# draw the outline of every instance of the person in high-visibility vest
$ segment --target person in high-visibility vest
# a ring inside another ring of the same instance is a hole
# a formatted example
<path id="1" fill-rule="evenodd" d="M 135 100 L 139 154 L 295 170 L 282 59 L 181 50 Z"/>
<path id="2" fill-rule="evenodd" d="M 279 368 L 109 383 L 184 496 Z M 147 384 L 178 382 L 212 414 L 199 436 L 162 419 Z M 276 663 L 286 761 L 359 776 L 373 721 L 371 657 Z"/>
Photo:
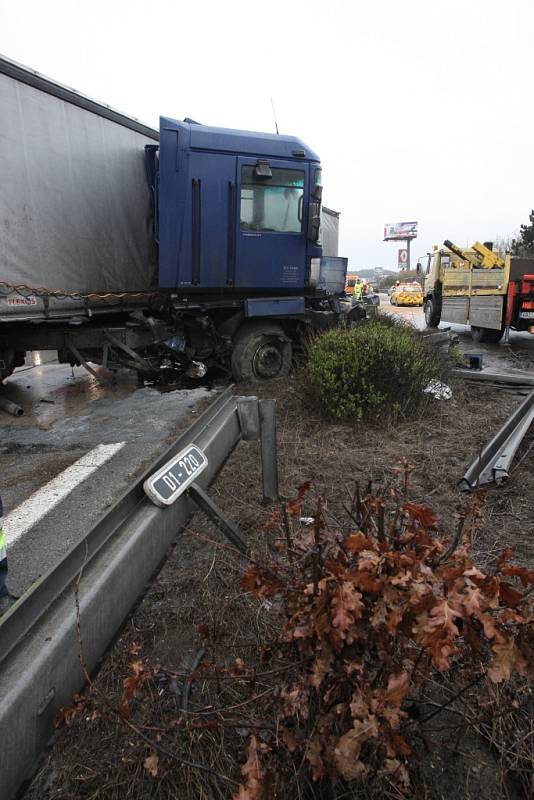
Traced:
<path id="1" fill-rule="evenodd" d="M 354 299 L 357 301 L 361 301 L 362 297 L 362 287 L 361 280 L 357 277 L 354 287 Z"/>
<path id="2" fill-rule="evenodd" d="M 4 613 L 15 600 L 9 592 L 7 585 L 8 564 L 7 559 L 7 554 L 5 534 L 3 530 L 3 509 L 1 497 L 0 498 L 0 616 Z"/>

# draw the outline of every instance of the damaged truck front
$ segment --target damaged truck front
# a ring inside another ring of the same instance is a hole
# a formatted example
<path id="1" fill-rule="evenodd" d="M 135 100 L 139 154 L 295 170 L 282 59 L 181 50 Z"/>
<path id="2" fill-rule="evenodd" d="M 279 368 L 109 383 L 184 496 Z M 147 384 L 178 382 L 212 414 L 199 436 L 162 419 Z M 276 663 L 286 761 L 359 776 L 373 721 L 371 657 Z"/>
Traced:
<path id="1" fill-rule="evenodd" d="M 0 132 L 0 380 L 22 364 L 27 350 L 56 350 L 62 363 L 134 368 L 142 378 L 172 380 L 183 374 L 199 377 L 215 364 L 227 368 L 237 380 L 266 379 L 288 374 L 296 344 L 306 331 L 361 318 L 366 312 L 343 301 L 344 281 L 339 275 L 339 263 L 321 257 L 322 186 L 320 160 L 303 142 L 293 137 L 205 127 L 190 120 L 161 119 L 159 132 L 5 59 L 0 59 L 0 106 L 3 111 Z"/>

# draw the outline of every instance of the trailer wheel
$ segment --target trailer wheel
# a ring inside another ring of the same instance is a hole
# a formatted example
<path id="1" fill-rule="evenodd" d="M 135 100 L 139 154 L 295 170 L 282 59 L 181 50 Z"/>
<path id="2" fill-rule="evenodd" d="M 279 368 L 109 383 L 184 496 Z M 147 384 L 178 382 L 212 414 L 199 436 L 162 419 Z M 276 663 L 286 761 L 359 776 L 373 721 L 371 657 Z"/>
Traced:
<path id="1" fill-rule="evenodd" d="M 258 320 L 243 324 L 235 336 L 231 360 L 232 373 L 235 380 L 245 382 L 262 381 L 286 376 L 290 371 L 292 360 L 292 344 L 279 324 Z"/>
<path id="2" fill-rule="evenodd" d="M 425 320 L 427 327 L 432 328 L 436 328 L 439 326 L 441 314 L 436 307 L 436 304 L 433 298 L 429 298 L 424 305 L 424 310 Z"/>
<path id="3" fill-rule="evenodd" d="M 499 330 L 475 326 L 471 326 L 471 335 L 474 340 L 482 343 L 497 344 L 501 339 L 504 332 L 503 330 Z"/>

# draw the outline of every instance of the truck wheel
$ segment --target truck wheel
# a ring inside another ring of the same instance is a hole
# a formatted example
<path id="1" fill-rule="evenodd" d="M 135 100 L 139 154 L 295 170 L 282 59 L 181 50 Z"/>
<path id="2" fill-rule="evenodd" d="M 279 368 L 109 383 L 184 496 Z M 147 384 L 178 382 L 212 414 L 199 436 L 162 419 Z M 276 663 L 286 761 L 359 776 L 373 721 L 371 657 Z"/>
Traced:
<path id="1" fill-rule="evenodd" d="M 231 360 L 232 373 L 235 380 L 242 382 L 262 381 L 285 376 L 289 373 L 292 361 L 292 345 L 281 326 L 275 323 L 258 320 L 243 324 L 235 336 Z"/>
<path id="2" fill-rule="evenodd" d="M 440 321 L 440 312 L 436 309 L 436 304 L 433 298 L 429 298 L 424 305 L 424 310 L 425 320 L 427 327 L 432 328 L 438 328 Z"/>
<path id="3" fill-rule="evenodd" d="M 486 328 L 475 326 L 471 326 L 471 335 L 474 341 L 483 343 L 496 344 L 501 340 L 504 330 L 499 330 Z"/>
<path id="4" fill-rule="evenodd" d="M 9 350 L 5 351 L 0 351 L 0 383 L 6 378 L 10 376 L 16 368 L 24 365 L 25 361 L 25 351 L 20 351 Z"/>

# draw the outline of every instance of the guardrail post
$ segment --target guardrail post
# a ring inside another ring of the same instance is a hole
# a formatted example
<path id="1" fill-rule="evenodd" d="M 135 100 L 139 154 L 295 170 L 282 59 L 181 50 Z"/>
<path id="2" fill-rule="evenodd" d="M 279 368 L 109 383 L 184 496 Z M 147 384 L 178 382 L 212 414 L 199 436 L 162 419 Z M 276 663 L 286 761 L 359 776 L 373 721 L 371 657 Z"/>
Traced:
<path id="1" fill-rule="evenodd" d="M 194 483 L 189 487 L 188 494 L 196 504 L 221 531 L 238 550 L 245 554 L 248 552 L 248 548 L 240 533 L 239 528 L 229 519 L 209 496 L 198 484 Z"/>
<path id="2" fill-rule="evenodd" d="M 241 431 L 241 436 L 244 441 L 258 440 L 260 437 L 260 427 L 258 402 L 258 398 L 254 396 L 240 396 L 236 398 L 237 408 Z"/>
<path id="3" fill-rule="evenodd" d="M 276 400 L 268 399 L 261 399 L 259 403 L 261 450 L 263 497 L 264 504 L 268 504 L 278 501 L 279 495 L 277 456 L 276 413 Z"/>

